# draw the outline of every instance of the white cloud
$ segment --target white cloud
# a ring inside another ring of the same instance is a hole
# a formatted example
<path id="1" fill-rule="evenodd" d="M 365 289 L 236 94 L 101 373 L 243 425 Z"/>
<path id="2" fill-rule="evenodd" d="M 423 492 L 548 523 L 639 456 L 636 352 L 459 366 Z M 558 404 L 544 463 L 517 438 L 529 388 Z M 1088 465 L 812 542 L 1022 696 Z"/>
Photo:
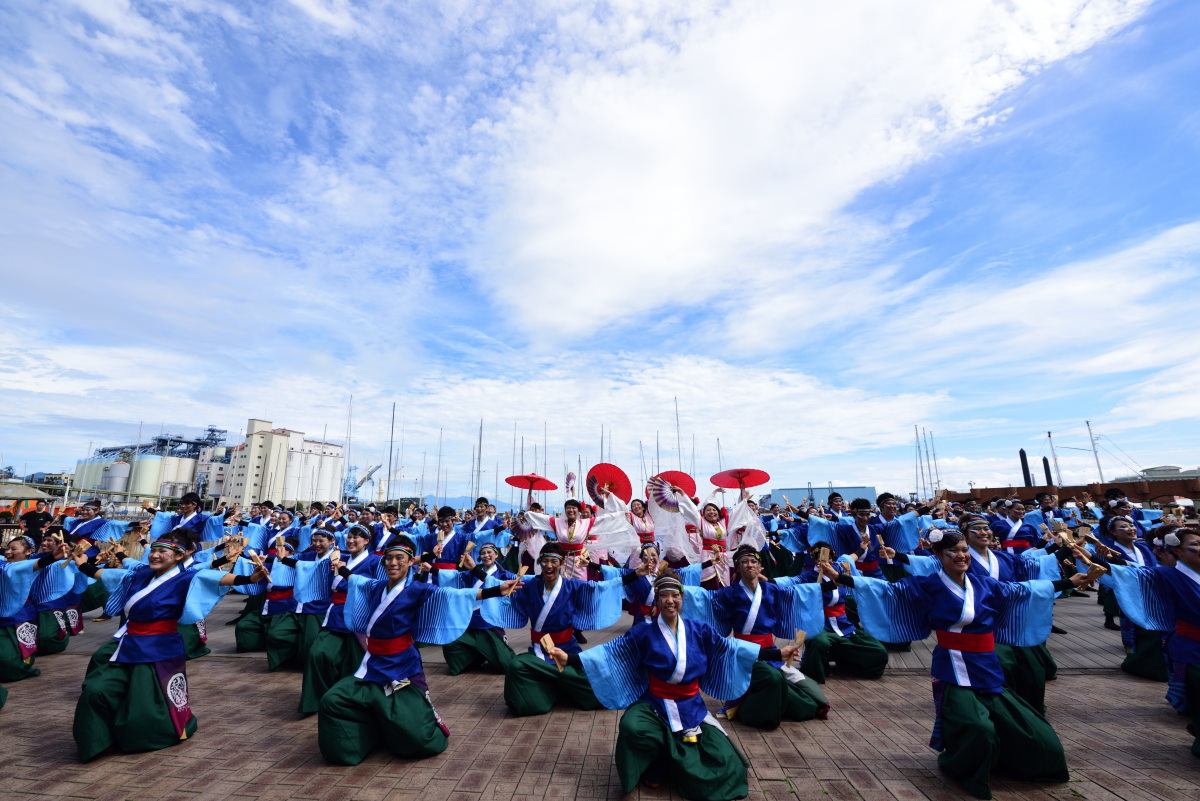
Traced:
<path id="1" fill-rule="evenodd" d="M 915 365 L 951 366 L 958 378 L 989 376 L 1022 381 L 1052 377 L 1059 383 L 1172 366 L 1200 356 L 1200 320 L 1185 316 L 1172 318 L 1169 326 L 1164 315 L 1165 303 L 1200 274 L 1200 222 L 1168 229 L 1146 240 L 1098 258 L 1055 266 L 1024 280 L 986 274 L 941 290 L 907 306 L 905 314 L 891 316 L 870 332 L 870 358 L 859 363 L 860 372 L 892 377 L 913 371 Z M 865 347 L 865 337 L 854 338 Z"/>
<path id="2" fill-rule="evenodd" d="M 587 297 L 590 314 L 522 314 L 513 322 L 546 339 L 583 336 L 615 317 L 636 317 L 657 308 L 702 303 L 720 293 L 743 297 L 813 273 L 803 254 L 822 247 L 841 210 L 858 192 L 937 152 L 938 147 L 989 125 L 994 101 L 1040 68 L 1090 46 L 1132 19 L 1145 3 L 975 3 L 818 6 L 781 2 L 720 9 L 676 29 L 655 29 L 630 42 L 623 27 L 606 28 L 592 21 L 558 31 L 563 65 L 548 65 L 525 86 L 494 131 L 504 146 L 496 167 L 496 202 L 473 262 L 479 279 L 513 307 L 560 308 L 579 295 Z M 570 59 L 602 48 L 604 58 Z"/>

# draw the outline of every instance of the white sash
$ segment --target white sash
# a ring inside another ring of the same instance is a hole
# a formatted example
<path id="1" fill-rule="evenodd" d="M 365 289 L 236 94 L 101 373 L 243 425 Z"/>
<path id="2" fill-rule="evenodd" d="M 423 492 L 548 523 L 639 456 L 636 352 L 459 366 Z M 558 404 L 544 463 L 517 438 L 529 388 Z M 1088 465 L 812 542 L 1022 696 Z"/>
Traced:
<path id="1" fill-rule="evenodd" d="M 762 598 L 762 580 L 756 582 L 755 588 L 753 594 L 748 590 L 743 582 L 738 583 L 739 586 L 751 600 L 751 604 L 746 621 L 742 628 L 741 633 L 745 635 L 751 634 L 756 623 L 758 615 L 760 610 Z"/>
<path id="2" fill-rule="evenodd" d="M 995 579 L 999 579 L 999 560 L 988 551 L 985 556 L 978 553 L 974 548 L 970 548 L 970 554 L 974 560 L 984 566 L 990 576 Z"/>
<path id="3" fill-rule="evenodd" d="M 1181 572 L 1199 586 L 1200 586 L 1200 573 L 1198 573 L 1181 562 L 1176 562 L 1175 568 Z"/>
<path id="4" fill-rule="evenodd" d="M 1144 557 L 1140 550 L 1134 544 L 1127 548 L 1118 542 L 1114 541 L 1114 545 L 1127 556 L 1127 561 L 1131 561 L 1140 566 L 1145 566 L 1146 562 Z"/>
<path id="5" fill-rule="evenodd" d="M 685 628 L 682 619 L 677 620 L 678 633 L 674 633 L 660 616 L 657 621 L 658 628 L 660 632 L 677 661 L 676 667 L 667 682 L 673 684 L 679 684 L 686 671 L 687 663 L 687 640 Z"/>
<path id="6" fill-rule="evenodd" d="M 375 623 L 387 608 L 403 590 L 406 587 L 410 577 L 407 576 L 393 588 L 385 593 L 381 601 L 372 614 L 369 620 L 367 628 L 368 636 Z"/>
<path id="7" fill-rule="evenodd" d="M 497 569 L 497 565 L 493 565 L 485 571 L 486 575 L 489 576 L 493 575 Z M 483 581 L 476 579 L 473 585 L 473 588 L 477 589 L 483 586 Z"/>
<path id="8" fill-rule="evenodd" d="M 144 588 L 131 596 L 124 605 L 123 610 L 127 621 L 114 634 L 115 639 L 123 640 L 128 628 L 128 619 L 133 605 L 146 597 L 165 582 L 181 573 L 180 567 L 176 566 L 160 576 L 155 578 Z M 120 650 L 120 644 L 109 660 L 115 661 Z"/>
<path id="9" fill-rule="evenodd" d="M 560 592 L 565 580 L 560 576 L 556 582 L 554 588 L 547 593 L 545 587 L 542 592 L 543 602 L 543 606 L 533 627 L 534 631 L 544 631 L 544 626 L 546 619 Z"/>
<path id="10" fill-rule="evenodd" d="M 365 549 L 349 561 L 345 563 L 345 567 L 352 572 L 355 567 L 368 556 L 369 550 Z M 335 574 L 331 587 L 336 589 L 344 580 L 340 574 Z"/>
<path id="11" fill-rule="evenodd" d="M 1010 525 L 1009 539 L 1014 539 L 1016 534 L 1024 523 L 1024 519 L 1012 520 L 1008 520 L 1004 521 Z"/>
<path id="12" fill-rule="evenodd" d="M 969 576 L 964 574 L 964 587 L 961 588 L 942 571 L 938 575 L 943 584 L 949 589 L 954 596 L 962 601 L 962 612 L 958 620 L 948 630 L 954 632 L 961 632 L 964 627 L 972 622 L 975 616 L 975 602 L 973 585 Z M 970 676 L 962 650 L 945 649 L 948 653 L 953 671 L 960 686 L 971 687 Z"/>

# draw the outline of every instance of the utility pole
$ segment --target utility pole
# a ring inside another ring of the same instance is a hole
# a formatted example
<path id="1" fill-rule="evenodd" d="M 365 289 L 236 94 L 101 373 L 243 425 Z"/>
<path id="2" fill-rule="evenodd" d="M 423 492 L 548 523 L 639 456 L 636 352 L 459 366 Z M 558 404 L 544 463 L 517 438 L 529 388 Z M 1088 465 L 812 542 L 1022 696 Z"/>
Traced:
<path id="1" fill-rule="evenodd" d="M 1057 486 L 1062 487 L 1063 481 L 1052 437 L 1052 433 L 1047 430 L 1047 436 L 1049 442 L 1057 480 Z"/>
<path id="2" fill-rule="evenodd" d="M 1105 483 L 1105 481 L 1099 459 L 1095 438 L 1090 425 L 1090 421 L 1084 421 L 1088 431 L 1092 451 L 1099 475 L 1101 484 Z"/>

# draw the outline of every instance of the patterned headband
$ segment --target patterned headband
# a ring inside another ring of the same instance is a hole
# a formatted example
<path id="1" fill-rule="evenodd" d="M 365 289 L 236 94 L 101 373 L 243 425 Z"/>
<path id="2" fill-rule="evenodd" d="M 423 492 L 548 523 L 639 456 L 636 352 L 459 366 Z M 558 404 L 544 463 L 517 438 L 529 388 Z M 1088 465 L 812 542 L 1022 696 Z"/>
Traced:
<path id="1" fill-rule="evenodd" d="M 384 549 L 384 557 L 394 552 L 400 552 L 405 554 L 412 558 L 415 556 L 414 550 L 403 544 L 393 544 Z"/>
<path id="2" fill-rule="evenodd" d="M 178 554 L 182 554 L 185 553 L 185 549 L 180 545 L 172 541 L 164 540 L 157 540 L 152 543 L 151 548 L 161 548 L 173 551 Z"/>
<path id="3" fill-rule="evenodd" d="M 657 578 L 654 583 L 654 589 L 656 595 L 663 592 L 673 592 L 682 593 L 683 586 L 679 579 L 673 576 L 668 575 L 664 575 Z"/>

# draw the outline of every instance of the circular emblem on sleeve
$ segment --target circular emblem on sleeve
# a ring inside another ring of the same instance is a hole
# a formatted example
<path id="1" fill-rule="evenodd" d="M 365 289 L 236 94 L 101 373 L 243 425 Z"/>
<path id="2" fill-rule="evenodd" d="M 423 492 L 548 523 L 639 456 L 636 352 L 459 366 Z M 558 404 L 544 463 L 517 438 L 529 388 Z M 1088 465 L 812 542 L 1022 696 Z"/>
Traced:
<path id="1" fill-rule="evenodd" d="M 37 628 L 34 623 L 27 621 L 16 627 L 16 635 L 19 642 L 27 647 L 36 645 L 37 641 Z"/>
<path id="2" fill-rule="evenodd" d="M 167 696 L 172 705 L 178 710 L 182 710 L 188 707 L 187 681 L 185 675 L 181 672 L 173 675 L 167 682 Z"/>

